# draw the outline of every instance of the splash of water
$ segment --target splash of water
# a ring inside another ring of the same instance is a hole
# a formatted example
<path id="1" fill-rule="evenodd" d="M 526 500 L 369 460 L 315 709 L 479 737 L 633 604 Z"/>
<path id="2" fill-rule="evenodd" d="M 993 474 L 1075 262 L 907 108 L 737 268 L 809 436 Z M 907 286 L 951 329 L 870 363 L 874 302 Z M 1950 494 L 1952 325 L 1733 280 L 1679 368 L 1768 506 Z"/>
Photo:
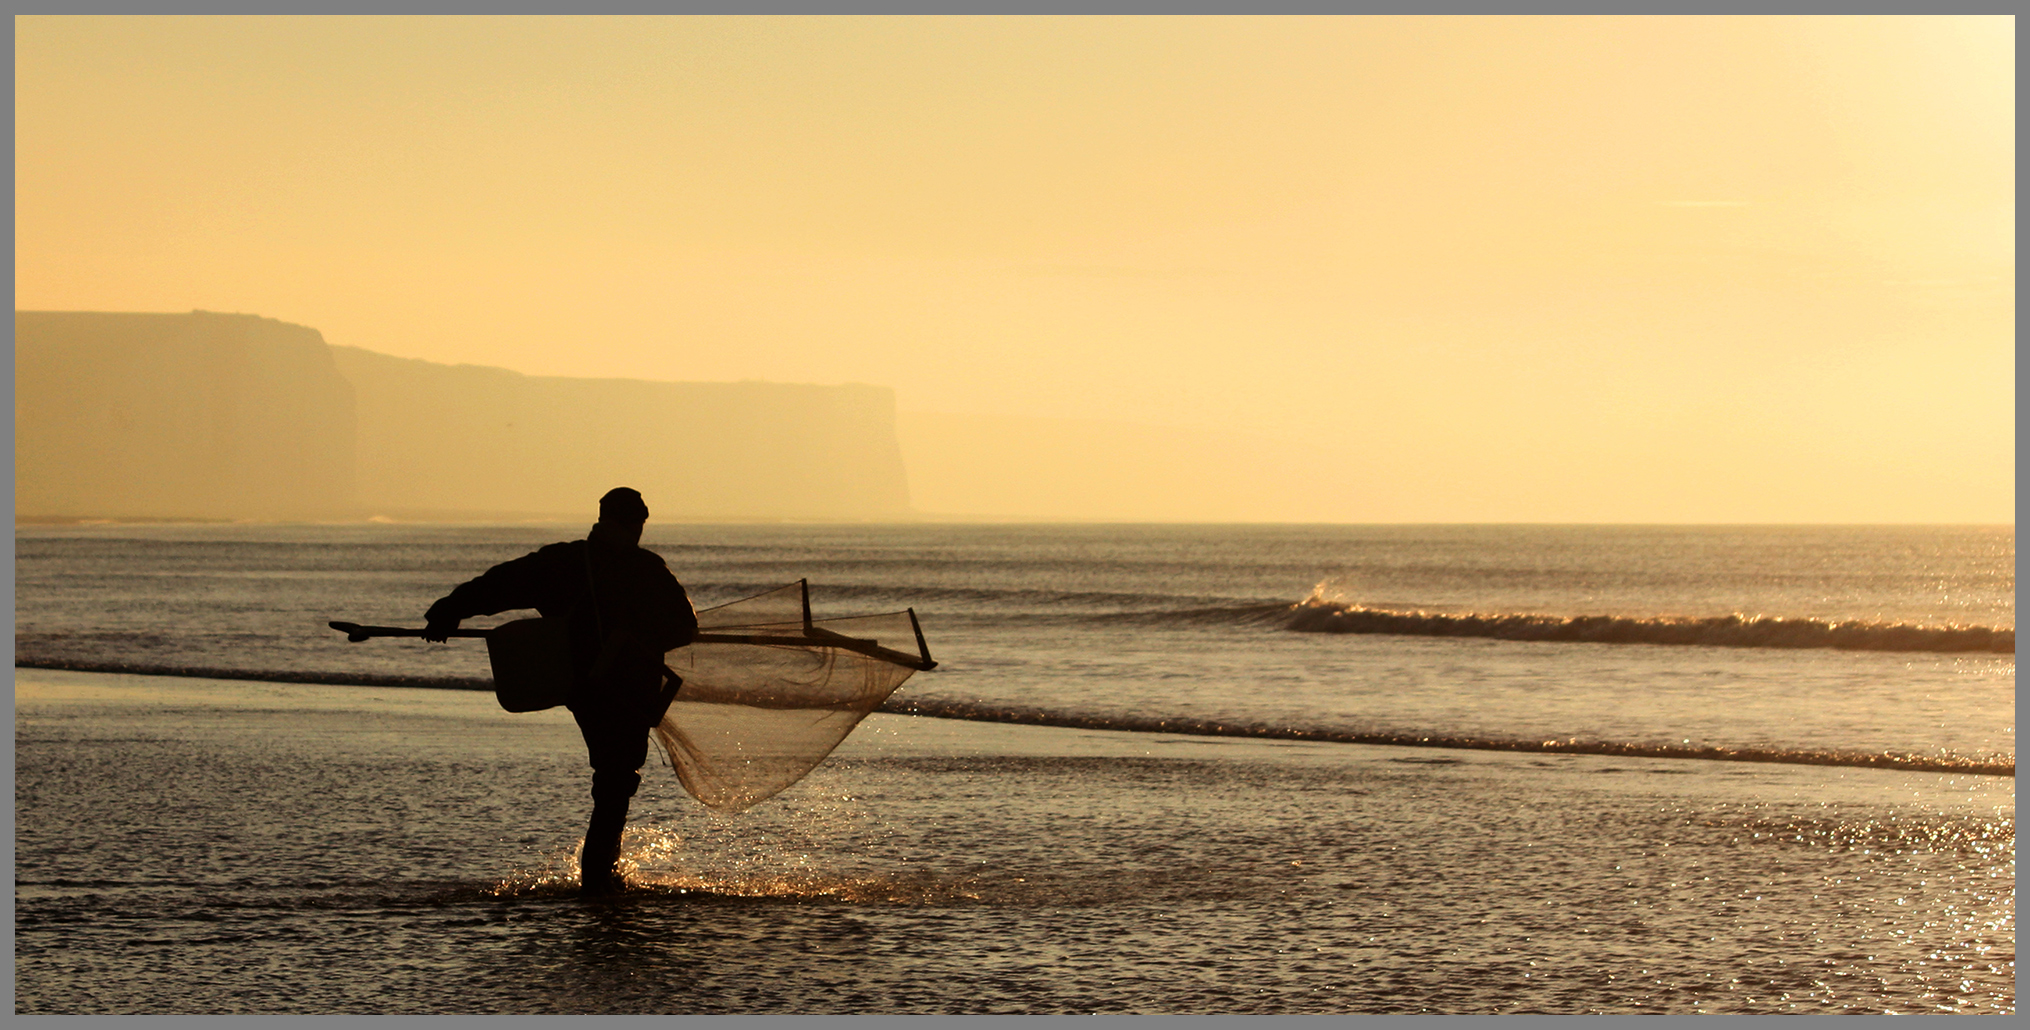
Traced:
<path id="1" fill-rule="evenodd" d="M 863 814 L 852 799 L 815 797 L 777 813 L 772 826 L 753 819 L 699 813 L 697 823 L 682 826 L 645 822 L 626 827 L 615 870 L 626 886 L 623 893 L 644 896 L 698 895 L 707 897 L 800 900 L 833 900 L 864 904 L 953 904 L 981 898 L 970 877 L 953 878 L 922 871 L 899 873 L 870 867 Z M 540 855 L 532 864 L 516 867 L 488 891 L 496 897 L 542 896 L 575 893 L 579 885 L 578 867 L 583 841 Z"/>

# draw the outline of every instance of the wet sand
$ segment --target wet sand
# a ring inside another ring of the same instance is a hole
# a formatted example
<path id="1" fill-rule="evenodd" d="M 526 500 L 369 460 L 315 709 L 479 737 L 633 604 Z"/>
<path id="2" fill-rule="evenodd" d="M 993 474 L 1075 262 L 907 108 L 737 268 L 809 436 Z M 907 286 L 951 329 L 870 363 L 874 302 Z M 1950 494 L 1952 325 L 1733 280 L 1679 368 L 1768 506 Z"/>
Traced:
<path id="1" fill-rule="evenodd" d="M 709 817 L 653 758 L 626 843 L 635 889 L 611 903 L 573 897 L 572 856 L 588 805 L 581 746 L 566 714 L 507 715 L 481 694 L 16 670 L 17 1004 L 21 1012 L 1239 1012 L 2014 1011 L 2014 778 L 1573 755 L 1530 755 L 1061 729 L 875 715 L 803 784 L 737 818 Z"/>

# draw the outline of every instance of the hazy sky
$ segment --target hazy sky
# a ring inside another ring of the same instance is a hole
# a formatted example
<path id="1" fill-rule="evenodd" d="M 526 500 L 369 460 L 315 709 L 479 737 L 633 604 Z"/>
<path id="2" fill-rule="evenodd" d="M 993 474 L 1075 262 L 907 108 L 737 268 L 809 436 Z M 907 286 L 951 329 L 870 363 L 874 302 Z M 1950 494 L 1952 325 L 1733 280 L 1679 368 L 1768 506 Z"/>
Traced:
<path id="1" fill-rule="evenodd" d="M 2003 18 L 684 19 L 26 18 L 16 20 L 16 297 L 20 309 L 249 311 L 319 328 L 333 344 L 542 374 L 888 384 L 905 411 L 1150 423 L 1232 435 L 1317 478 L 1309 519 L 2013 521 L 2013 19 Z"/>

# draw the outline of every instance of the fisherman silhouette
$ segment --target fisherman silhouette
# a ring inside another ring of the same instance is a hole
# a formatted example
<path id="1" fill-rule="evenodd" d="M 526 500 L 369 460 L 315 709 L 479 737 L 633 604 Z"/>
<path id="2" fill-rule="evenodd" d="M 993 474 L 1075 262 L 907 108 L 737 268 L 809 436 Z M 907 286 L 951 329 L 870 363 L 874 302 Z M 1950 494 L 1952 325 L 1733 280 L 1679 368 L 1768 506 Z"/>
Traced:
<path id="1" fill-rule="evenodd" d="M 442 643 L 463 618 L 533 608 L 545 618 L 566 620 L 573 677 L 570 708 L 585 741 L 592 770 L 593 808 L 580 860 L 582 895 L 602 896 L 625 884 L 614 874 L 628 806 L 639 785 L 651 728 L 663 718 L 681 682 L 663 666 L 663 653 L 692 642 L 698 622 L 686 592 L 659 555 L 638 545 L 649 512 L 638 491 L 620 486 L 599 499 L 599 518 L 585 540 L 552 544 L 492 568 L 434 603 L 426 614 L 425 638 Z"/>

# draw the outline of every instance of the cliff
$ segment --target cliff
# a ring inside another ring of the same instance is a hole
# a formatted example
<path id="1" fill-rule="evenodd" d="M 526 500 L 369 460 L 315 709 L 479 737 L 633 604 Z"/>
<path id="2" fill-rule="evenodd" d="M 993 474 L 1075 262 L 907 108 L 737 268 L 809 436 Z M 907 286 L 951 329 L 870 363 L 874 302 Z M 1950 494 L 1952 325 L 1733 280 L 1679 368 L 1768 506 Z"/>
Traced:
<path id="1" fill-rule="evenodd" d="M 589 519 L 598 496 L 617 484 L 642 491 L 655 517 L 852 519 L 900 516 L 909 510 L 907 482 L 896 437 L 893 392 L 884 387 L 740 383 L 686 383 L 528 376 L 502 369 L 397 358 L 349 347 L 332 347 L 332 355 L 358 396 L 359 502 L 368 509 L 400 517 L 449 509 L 566 514 Z"/>
<path id="2" fill-rule="evenodd" d="M 16 517 L 207 518 L 592 518 L 597 497 L 615 484 L 641 489 L 657 518 L 863 519 L 902 516 L 910 509 L 891 392 L 883 387 L 739 383 L 680 383 L 525 376 L 504 369 L 436 364 L 327 345 L 316 330 L 249 315 L 16 312 Z"/>
<path id="3" fill-rule="evenodd" d="M 354 396 L 318 331 L 259 317 L 208 313 L 154 314 L 76 312 L 15 312 L 16 516 L 93 516 L 123 518 L 265 518 L 338 516 L 352 504 L 354 489 Z"/>

